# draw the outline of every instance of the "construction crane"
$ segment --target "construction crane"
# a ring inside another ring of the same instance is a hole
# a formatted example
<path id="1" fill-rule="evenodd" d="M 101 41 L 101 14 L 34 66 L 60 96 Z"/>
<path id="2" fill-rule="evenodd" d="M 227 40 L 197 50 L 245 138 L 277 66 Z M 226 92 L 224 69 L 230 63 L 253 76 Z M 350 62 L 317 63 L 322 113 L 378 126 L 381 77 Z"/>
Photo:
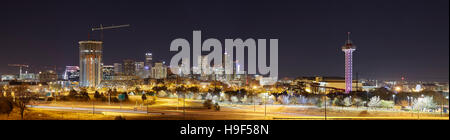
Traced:
<path id="1" fill-rule="evenodd" d="M 114 29 L 119 28 L 128 27 L 131 25 L 129 24 L 120 25 L 114 26 L 108 26 L 104 27 L 101 23 L 100 26 L 101 27 L 95 28 L 90 29 L 93 31 L 101 31 L 101 41 L 103 41 L 103 30 Z"/>
<path id="2" fill-rule="evenodd" d="M 19 67 L 19 77 L 22 76 L 22 71 L 23 67 L 28 68 L 29 66 L 30 65 L 20 64 L 8 64 L 8 66 L 15 67 Z"/>

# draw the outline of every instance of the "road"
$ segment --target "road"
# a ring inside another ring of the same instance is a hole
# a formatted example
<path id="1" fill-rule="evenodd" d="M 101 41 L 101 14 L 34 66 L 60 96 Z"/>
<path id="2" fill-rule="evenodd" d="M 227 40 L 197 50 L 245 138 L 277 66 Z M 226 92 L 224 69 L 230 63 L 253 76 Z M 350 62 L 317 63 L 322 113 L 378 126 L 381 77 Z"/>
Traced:
<path id="1" fill-rule="evenodd" d="M 437 116 L 427 116 L 419 114 L 405 114 L 399 115 L 390 113 L 389 115 L 383 114 L 372 113 L 368 116 L 360 116 L 360 112 L 347 112 L 343 113 L 330 111 L 325 119 L 324 112 L 320 108 L 307 106 L 292 106 L 270 105 L 265 106 L 263 105 L 239 105 L 221 104 L 221 111 L 216 111 L 202 107 L 202 103 L 194 100 L 190 100 L 186 102 L 186 110 L 183 110 L 182 106 L 183 104 L 171 99 L 159 99 L 157 104 L 149 106 L 139 106 L 130 104 L 118 105 L 110 105 L 102 103 L 96 104 L 79 104 L 60 102 L 56 104 L 36 104 L 28 107 L 37 109 L 76 112 L 95 113 L 99 114 L 110 115 L 133 116 L 133 119 L 146 119 L 150 116 L 152 119 L 163 120 L 167 119 L 172 120 L 326 120 L 324 119 L 331 120 L 415 120 L 419 119 L 432 120 L 449 120 L 448 115 L 443 117 Z"/>

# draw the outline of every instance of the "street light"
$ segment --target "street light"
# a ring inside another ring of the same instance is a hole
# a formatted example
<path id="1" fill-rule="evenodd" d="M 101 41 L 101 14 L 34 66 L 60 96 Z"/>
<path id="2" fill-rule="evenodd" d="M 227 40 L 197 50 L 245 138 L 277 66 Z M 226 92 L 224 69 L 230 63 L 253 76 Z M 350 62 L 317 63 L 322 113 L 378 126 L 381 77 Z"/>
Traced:
<path id="1" fill-rule="evenodd" d="M 407 95 L 408 105 L 411 106 L 410 97 L 408 96 Z"/>
<path id="2" fill-rule="evenodd" d="M 395 111 L 395 104 L 396 106 L 395 100 L 395 96 L 397 95 L 393 94 L 392 97 L 393 95 L 393 102 L 394 106 L 393 104 L 394 108 L 393 108 Z"/>
<path id="3" fill-rule="evenodd" d="M 395 86 L 395 91 L 400 92 L 402 90 L 401 87 L 397 86 L 396 88 Z"/>

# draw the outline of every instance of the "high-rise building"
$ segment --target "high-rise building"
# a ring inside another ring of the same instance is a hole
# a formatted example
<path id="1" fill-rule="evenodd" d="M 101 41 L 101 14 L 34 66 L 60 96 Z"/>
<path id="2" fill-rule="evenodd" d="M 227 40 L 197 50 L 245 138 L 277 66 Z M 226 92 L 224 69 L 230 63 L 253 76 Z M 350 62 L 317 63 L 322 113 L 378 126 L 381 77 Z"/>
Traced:
<path id="1" fill-rule="evenodd" d="M 136 71 L 141 70 L 145 69 L 144 68 L 145 63 L 143 62 L 135 62 L 135 69 Z"/>
<path id="2" fill-rule="evenodd" d="M 124 60 L 123 61 L 123 74 L 126 76 L 135 76 L 136 74 L 136 68 L 135 61 L 130 59 L 126 59 Z"/>
<path id="3" fill-rule="evenodd" d="M 64 71 L 63 79 L 71 81 L 79 81 L 79 71 L 80 73 L 79 69 L 80 70 L 78 66 L 66 66 L 65 73 Z"/>
<path id="4" fill-rule="evenodd" d="M 114 71 L 114 66 L 112 65 L 103 65 L 102 69 L 103 79 L 104 80 L 112 80 L 113 77 L 115 72 Z"/>
<path id="5" fill-rule="evenodd" d="M 356 45 L 355 47 L 350 39 L 350 32 L 348 32 L 347 35 L 347 39 L 344 46 L 342 46 L 342 50 L 345 54 L 345 93 L 350 93 L 352 90 L 352 70 L 352 54 L 356 49 Z"/>
<path id="6" fill-rule="evenodd" d="M 113 64 L 114 66 L 114 75 L 122 75 L 123 73 L 123 67 L 121 63 L 115 63 Z"/>
<path id="7" fill-rule="evenodd" d="M 49 71 L 40 72 L 39 74 L 39 78 L 40 82 L 54 82 L 58 80 L 58 76 L 56 72 L 52 70 L 47 70 Z"/>
<path id="8" fill-rule="evenodd" d="M 213 74 L 212 68 L 208 62 L 208 56 L 206 55 L 201 55 L 203 56 L 199 57 L 198 64 L 200 64 L 201 73 L 200 76 L 200 80 L 211 80 L 211 78 Z"/>
<path id="9" fill-rule="evenodd" d="M 145 56 L 145 66 L 149 67 L 147 68 L 150 69 L 151 69 L 152 65 L 152 53 L 146 53 Z"/>
<path id="10" fill-rule="evenodd" d="M 164 63 L 155 63 L 155 65 L 152 69 L 151 75 L 152 73 L 152 78 L 157 79 L 163 79 L 167 78 L 167 66 L 164 65 Z"/>
<path id="11" fill-rule="evenodd" d="M 152 53 L 146 53 L 145 56 L 145 65 L 144 69 L 145 73 L 145 78 L 151 77 L 150 76 L 151 74 L 152 64 L 153 66 L 152 62 L 153 64 L 152 59 L 153 61 L 152 57 Z"/>
<path id="12" fill-rule="evenodd" d="M 102 43 L 104 42 L 98 41 L 80 41 L 79 43 L 80 55 L 80 86 L 83 87 L 97 87 L 100 83 L 102 79 L 102 65 L 101 67 L 102 59 Z"/>
<path id="13" fill-rule="evenodd" d="M 3 74 L 5 75 L 1 75 L 1 80 L 4 81 L 10 81 L 17 80 L 17 76 L 16 75 L 8 74 Z"/>
<path id="14" fill-rule="evenodd" d="M 137 76 L 142 79 L 147 78 L 146 76 L 145 69 L 145 62 L 135 62 L 135 66 L 136 76 Z"/>
<path id="15" fill-rule="evenodd" d="M 27 72 L 22 74 L 20 79 L 25 82 L 35 82 L 39 80 L 38 77 L 39 79 L 39 75 L 33 73 L 29 73 Z"/>
<path id="16" fill-rule="evenodd" d="M 224 71 L 225 78 L 224 76 L 225 81 L 229 81 L 233 80 L 234 76 L 234 74 L 227 74 L 226 72 L 226 68 L 225 68 L 228 62 L 229 65 L 233 65 L 234 64 L 233 57 L 234 56 L 230 56 L 230 54 L 226 52 L 225 52 L 223 56 L 223 60 L 222 67 L 223 65 L 225 72 Z M 234 67 L 231 69 L 233 73 L 235 72 L 234 68 L 236 67 Z"/>

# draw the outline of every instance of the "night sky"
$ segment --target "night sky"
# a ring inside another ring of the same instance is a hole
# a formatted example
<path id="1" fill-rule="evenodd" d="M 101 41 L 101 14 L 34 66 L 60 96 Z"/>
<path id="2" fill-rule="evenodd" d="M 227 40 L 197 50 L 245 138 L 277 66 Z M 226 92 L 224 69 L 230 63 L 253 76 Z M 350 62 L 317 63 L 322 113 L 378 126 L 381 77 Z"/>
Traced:
<path id="1" fill-rule="evenodd" d="M 129 28 L 104 31 L 104 64 L 111 64 L 127 58 L 144 61 L 144 52 L 151 51 L 154 55 L 154 59 L 170 61 L 175 52 L 169 52 L 170 42 L 177 38 L 185 38 L 192 41 L 192 30 L 202 30 L 202 39 L 217 38 L 224 43 L 224 39 L 231 38 L 279 39 L 279 72 L 281 77 L 314 76 L 344 76 L 344 55 L 340 47 L 344 44 L 347 31 L 352 32 L 352 39 L 357 47 L 354 57 L 354 73 L 358 72 L 360 78 L 367 78 L 384 80 L 388 79 L 399 80 L 401 76 L 406 76 L 407 80 L 441 81 L 449 82 L 449 0 L 313 0 L 291 1 L 194 1 L 131 1 L 127 0 L 117 1 L 33 1 L 7 0 L 0 3 L 0 48 L 0 74 L 11 73 L 18 73 L 17 68 L 8 67 L 8 64 L 30 64 L 35 70 L 56 65 L 61 72 L 66 65 L 78 65 L 78 41 L 88 39 L 88 33 L 92 39 L 99 39 L 99 33 L 89 31 L 93 27 L 97 27 L 101 24 L 107 25 L 132 24 Z"/>

